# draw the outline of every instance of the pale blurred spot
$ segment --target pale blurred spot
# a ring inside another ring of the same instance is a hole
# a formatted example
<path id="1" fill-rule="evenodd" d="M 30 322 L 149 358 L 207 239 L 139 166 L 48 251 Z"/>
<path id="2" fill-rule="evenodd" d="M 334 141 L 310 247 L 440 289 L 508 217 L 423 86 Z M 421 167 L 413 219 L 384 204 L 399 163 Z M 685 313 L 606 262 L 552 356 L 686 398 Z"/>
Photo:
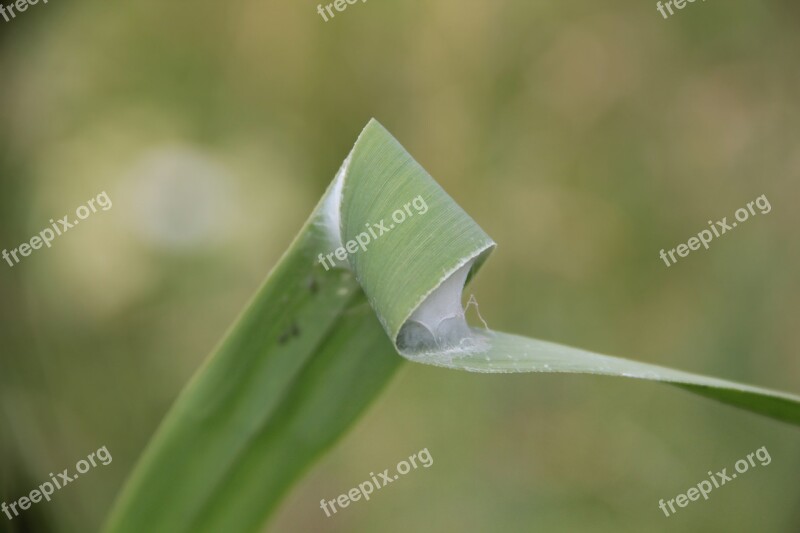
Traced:
<path id="1" fill-rule="evenodd" d="M 36 179 L 36 200 L 27 224 L 30 229 L 27 238 L 50 226 L 49 220 L 66 216 L 74 222 L 76 209 L 106 191 L 112 205 L 107 211 L 102 208 L 53 241 L 51 249 L 43 248 L 28 260 L 32 283 L 30 288 L 31 306 L 36 308 L 35 315 L 41 315 L 43 325 L 49 320 L 60 320 L 66 323 L 90 322 L 109 317 L 129 305 L 151 288 L 155 280 L 154 265 L 121 222 L 127 199 L 119 187 L 120 167 L 130 160 L 132 151 L 145 143 L 141 120 L 149 124 L 153 135 L 154 124 L 163 124 L 164 120 L 148 122 L 154 112 L 139 108 L 107 115 L 61 142 L 48 145 L 40 153 L 32 172 Z"/>
<path id="2" fill-rule="evenodd" d="M 233 183 L 226 170 L 201 152 L 182 146 L 165 146 L 146 152 L 133 166 L 124 181 L 123 192 L 129 197 L 124 199 L 128 207 L 125 221 L 135 235 L 152 246 L 177 252 L 210 247 L 223 241 L 231 234 L 232 224 L 236 217 L 236 206 Z"/>
<path id="3" fill-rule="evenodd" d="M 48 250 L 41 264 L 41 281 L 36 288 L 38 293 L 47 297 L 49 312 L 59 312 L 66 321 L 91 322 L 106 318 L 125 308 L 152 287 L 155 277 L 152 263 L 130 246 L 130 241 L 120 237 L 121 226 L 115 203 L 111 210 L 95 213 L 65 234 L 54 240 L 52 250 Z M 113 202 L 115 197 L 110 192 L 110 196 Z"/>
<path id="4" fill-rule="evenodd" d="M 541 58 L 539 68 L 532 70 L 530 84 L 537 92 L 541 86 L 545 103 L 574 124 L 588 126 L 624 96 L 633 93 L 640 83 L 642 72 L 642 43 L 634 26 L 627 24 L 623 17 L 599 18 L 586 23 L 577 24 L 561 32 Z"/>
<path id="5" fill-rule="evenodd" d="M 61 211 L 57 212 L 51 207 L 39 212 L 48 212 L 56 218 L 66 215 L 74 221 L 76 208 L 105 190 L 113 205 L 106 211 L 101 209 L 53 240 L 51 249 L 43 248 L 29 258 L 28 268 L 33 276 L 30 290 L 31 301 L 42 301 L 42 307 L 31 305 L 35 315 L 42 313 L 43 324 L 57 317 L 64 323 L 92 322 L 112 316 L 129 305 L 153 286 L 155 278 L 154 265 L 131 240 L 121 221 L 121 199 L 113 182 L 107 182 L 101 185 L 79 187 L 84 192 L 93 191 L 77 202 L 70 194 L 59 203 Z M 47 227 L 48 221 L 44 217 L 36 223 L 35 229 Z M 42 203 L 56 204 L 50 195 L 42 195 Z"/>
<path id="6" fill-rule="evenodd" d="M 747 90 L 748 77 L 751 73 L 749 68 L 729 68 L 700 73 L 691 78 L 676 90 L 674 100 L 669 106 L 675 120 L 672 137 L 676 161 L 684 161 L 683 165 L 694 168 L 698 167 L 709 170 L 723 169 L 727 171 L 737 168 L 747 156 L 747 149 L 755 140 L 759 123 L 763 122 L 761 114 L 768 114 L 768 109 L 755 97 L 748 97 Z"/>

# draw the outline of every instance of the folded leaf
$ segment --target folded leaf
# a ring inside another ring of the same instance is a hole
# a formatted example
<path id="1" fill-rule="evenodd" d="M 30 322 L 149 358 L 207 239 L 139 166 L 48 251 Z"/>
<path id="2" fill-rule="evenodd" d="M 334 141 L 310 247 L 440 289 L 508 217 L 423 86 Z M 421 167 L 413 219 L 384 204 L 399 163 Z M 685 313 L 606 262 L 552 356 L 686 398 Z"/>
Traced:
<path id="1" fill-rule="evenodd" d="M 330 187 L 290 247 L 212 357 L 200 368 L 163 421 L 119 497 L 104 530 L 108 532 L 257 532 L 299 475 L 348 428 L 380 392 L 404 358 L 417 362 L 476 372 L 553 372 L 603 374 L 664 382 L 757 413 L 800 425 L 800 397 L 793 395 L 589 352 L 533 339 L 468 327 L 461 304 L 461 290 L 496 245 L 380 124 L 373 120 L 365 127 Z"/>

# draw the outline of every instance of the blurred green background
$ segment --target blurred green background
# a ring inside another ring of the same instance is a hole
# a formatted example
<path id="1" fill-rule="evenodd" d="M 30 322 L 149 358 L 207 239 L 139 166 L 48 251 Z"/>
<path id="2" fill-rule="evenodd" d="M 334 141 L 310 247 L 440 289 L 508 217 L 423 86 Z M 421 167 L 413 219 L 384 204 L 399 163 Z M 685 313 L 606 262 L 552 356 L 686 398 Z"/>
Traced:
<path id="1" fill-rule="evenodd" d="M 800 6 L 788 0 L 695 2 L 665 21 L 650 1 L 567 2 L 422 0 L 359 2 L 325 23 L 311 1 L 69 3 L 50 0 L 0 25 L 0 248 L 12 249 L 104 190 L 114 205 L 99 213 L 12 268 L 0 262 L 0 501 L 11 502 L 105 444 L 113 457 L 111 465 L 96 469 L 10 522 L 0 515 L 0 531 L 94 532 L 165 411 L 289 244 L 369 118 L 378 118 L 500 245 L 471 287 L 491 327 L 608 353 L 800 393 L 799 327 L 800 119 Z M 800 434 L 797 429 L 663 386 L 618 379 L 551 375 L 477 376 L 408 363 L 358 425 L 295 487 L 268 530 L 333 532 L 544 531 L 550 532 L 731 531 L 800 531 Z M 318 500 L 332 498 L 427 446 L 435 463 L 326 519 Z M 656 506 L 764 445 L 772 460 L 667 519 Z M 764 193 L 773 207 L 668 269 L 657 253 L 673 247 Z"/>

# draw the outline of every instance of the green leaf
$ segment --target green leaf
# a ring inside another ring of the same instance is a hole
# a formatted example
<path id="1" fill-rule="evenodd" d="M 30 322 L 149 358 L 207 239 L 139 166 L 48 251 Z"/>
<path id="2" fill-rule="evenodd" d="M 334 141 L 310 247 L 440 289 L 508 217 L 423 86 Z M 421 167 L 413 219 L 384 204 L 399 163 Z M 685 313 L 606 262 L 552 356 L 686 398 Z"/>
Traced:
<path id="1" fill-rule="evenodd" d="M 258 531 L 288 488 L 319 454 L 332 444 L 373 400 L 402 362 L 381 328 L 351 273 L 341 270 L 327 272 L 315 261 L 313 252 L 319 248 L 318 231 L 313 220 L 308 223 L 210 359 L 198 371 L 165 418 L 115 504 L 104 530 L 116 532 L 146 532 Z"/>
<path id="2" fill-rule="evenodd" d="M 476 372 L 505 373 L 527 372 L 592 374 L 632 378 L 667 383 L 722 402 L 800 426 L 800 397 L 790 394 L 699 375 L 663 367 L 595 353 L 554 343 L 491 331 L 474 329 L 472 333 L 486 337 L 489 348 L 485 351 L 452 357 L 433 354 L 419 358 L 420 362 L 451 368 Z"/>
<path id="3" fill-rule="evenodd" d="M 494 243 L 382 126 L 373 120 L 366 126 L 331 185 L 294 242 L 215 353 L 196 374 L 167 415 L 119 497 L 106 525 L 106 532 L 257 532 L 296 478 L 338 438 L 379 393 L 403 359 L 450 368 L 479 372 L 552 372 L 601 374 L 666 382 L 701 395 L 800 426 L 800 397 L 576 349 L 532 339 L 468 327 L 461 306 L 461 290 L 494 248 Z"/>

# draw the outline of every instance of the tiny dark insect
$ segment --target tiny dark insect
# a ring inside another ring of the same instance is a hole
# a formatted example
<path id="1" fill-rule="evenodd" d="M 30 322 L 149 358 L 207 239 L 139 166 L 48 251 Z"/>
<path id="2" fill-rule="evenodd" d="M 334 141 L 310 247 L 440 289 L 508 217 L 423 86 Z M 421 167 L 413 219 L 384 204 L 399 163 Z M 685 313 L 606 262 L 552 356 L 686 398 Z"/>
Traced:
<path id="1" fill-rule="evenodd" d="M 286 344 L 291 337 L 295 337 L 299 336 L 300 332 L 296 322 L 292 322 L 291 326 L 279 336 L 278 341 L 280 345 Z"/>
<path id="2" fill-rule="evenodd" d="M 309 291 L 312 293 L 310 294 L 316 294 L 318 291 L 318 284 L 315 278 L 313 277 L 309 277 L 308 283 L 307 283 Z"/>

